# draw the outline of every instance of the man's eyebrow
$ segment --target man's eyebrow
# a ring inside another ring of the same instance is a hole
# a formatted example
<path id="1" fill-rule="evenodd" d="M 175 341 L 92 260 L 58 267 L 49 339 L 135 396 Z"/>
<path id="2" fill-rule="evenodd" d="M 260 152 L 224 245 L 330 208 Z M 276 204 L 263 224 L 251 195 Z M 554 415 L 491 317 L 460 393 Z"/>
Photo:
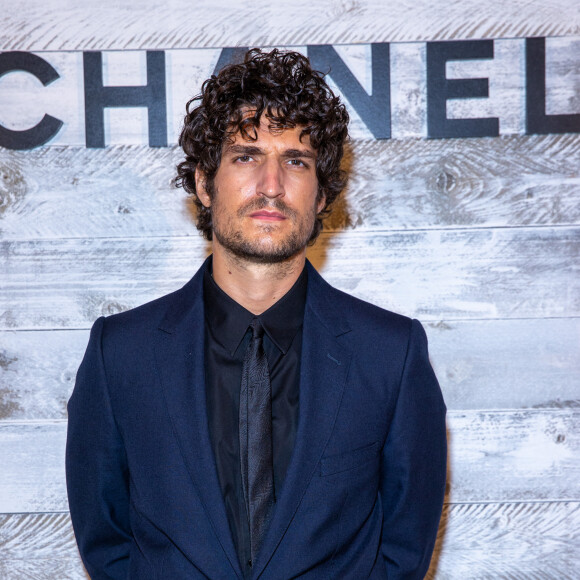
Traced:
<path id="1" fill-rule="evenodd" d="M 230 145 L 226 147 L 225 152 L 226 153 L 241 155 L 248 155 L 248 156 L 264 154 L 264 151 L 260 147 L 252 145 L 246 145 L 238 144 L 236 145 Z"/>
<path id="2" fill-rule="evenodd" d="M 303 158 L 316 159 L 316 153 L 310 150 L 306 149 L 288 149 L 283 152 L 283 156 L 287 158 Z"/>
<path id="3" fill-rule="evenodd" d="M 225 152 L 227 154 L 252 156 L 259 155 L 264 155 L 265 151 L 261 148 L 255 145 L 233 144 L 226 147 Z M 282 152 L 282 156 L 287 159 L 296 158 L 316 159 L 316 153 L 308 149 L 300 149 L 290 148 L 292 149 L 287 149 Z"/>

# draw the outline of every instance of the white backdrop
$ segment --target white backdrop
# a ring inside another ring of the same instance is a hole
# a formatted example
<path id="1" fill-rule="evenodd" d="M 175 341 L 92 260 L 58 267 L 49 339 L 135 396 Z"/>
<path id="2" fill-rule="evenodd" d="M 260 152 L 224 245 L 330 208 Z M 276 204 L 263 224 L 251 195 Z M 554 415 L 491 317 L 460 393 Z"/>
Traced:
<path id="1" fill-rule="evenodd" d="M 460 0 L 410 2 L 299 0 L 280 6 L 274 1 L 152 2 L 30 1 L 2 5 L 0 51 L 33 53 L 54 68 L 59 77 L 45 87 L 31 72 L 10 70 L 0 77 L 0 126 L 11 131 L 29 130 L 48 114 L 64 123 L 54 137 L 29 150 L 10 149 L 11 137 L 0 136 L 0 258 L 0 578 L 85 579 L 68 519 L 64 477 L 65 408 L 94 318 L 129 308 L 180 287 L 194 272 L 209 249 L 194 228 L 193 203 L 171 183 L 181 155 L 175 144 L 186 102 L 217 64 L 222 47 L 281 46 L 308 52 L 306 45 L 331 45 L 370 101 L 384 105 L 373 91 L 386 73 L 371 69 L 372 44 L 389 43 L 390 139 L 377 139 L 360 113 L 364 96 L 347 103 L 353 118 L 352 139 L 345 163 L 351 177 L 347 192 L 309 257 L 331 284 L 376 304 L 420 319 L 427 327 L 432 358 L 449 410 L 449 486 L 430 577 L 439 579 L 502 578 L 576 579 L 580 565 L 580 322 L 579 248 L 580 244 L 580 9 L 576 0 L 491 2 Z M 167 147 L 149 147 L 147 109 L 119 108 L 104 110 L 105 147 L 87 147 L 83 51 L 102 51 L 104 85 L 135 86 L 147 84 L 147 51 L 163 51 Z M 444 67 L 447 79 L 487 78 L 489 97 L 447 100 L 447 119 L 498 118 L 498 137 L 429 139 L 429 42 L 492 40 L 493 58 L 453 60 Z M 545 38 L 545 115 L 567 115 L 565 132 L 530 132 L 526 38 Z M 348 101 L 354 84 L 345 86 L 337 75 L 330 79 Z M 0 62 L 15 62 L 12 54 Z"/>

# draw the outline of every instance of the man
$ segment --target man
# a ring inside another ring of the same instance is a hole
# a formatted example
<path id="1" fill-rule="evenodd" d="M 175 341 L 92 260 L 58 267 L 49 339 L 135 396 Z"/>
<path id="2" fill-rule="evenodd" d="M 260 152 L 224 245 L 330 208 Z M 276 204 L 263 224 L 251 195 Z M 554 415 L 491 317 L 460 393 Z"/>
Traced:
<path id="1" fill-rule="evenodd" d="M 198 208 L 198 227 L 212 243 L 213 254 L 182 289 L 137 309 L 96 321 L 69 405 L 67 480 L 71 515 L 81 555 L 91 578 L 140 579 L 377 579 L 422 578 L 428 569 L 442 507 L 446 467 L 445 406 L 428 359 L 426 337 L 419 323 L 355 299 L 329 286 L 305 259 L 306 247 L 320 233 L 323 217 L 346 183 L 340 165 L 349 119 L 345 109 L 304 57 L 296 53 L 249 51 L 243 64 L 230 66 L 204 83 L 201 95 L 190 101 L 180 142 L 187 156 L 178 167 L 178 183 L 193 195 Z"/>

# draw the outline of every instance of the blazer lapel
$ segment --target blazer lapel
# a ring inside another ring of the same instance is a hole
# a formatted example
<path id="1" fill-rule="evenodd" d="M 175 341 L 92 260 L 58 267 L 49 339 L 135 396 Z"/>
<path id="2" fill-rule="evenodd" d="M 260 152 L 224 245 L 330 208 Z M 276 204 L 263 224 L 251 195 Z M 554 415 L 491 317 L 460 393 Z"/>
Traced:
<path id="1" fill-rule="evenodd" d="M 178 293 L 172 309 L 168 312 L 157 333 L 156 361 L 170 418 L 185 463 L 219 542 L 237 577 L 241 578 L 242 574 L 229 526 L 217 475 L 210 439 L 206 408 L 204 358 L 204 329 L 205 325 L 203 301 L 203 265 L 191 281 Z"/>
<path id="2" fill-rule="evenodd" d="M 300 384 L 299 419 L 295 446 L 284 484 L 262 547 L 254 567 L 253 579 L 261 575 L 281 540 L 295 513 L 309 484 L 332 431 L 341 400 L 351 359 L 351 352 L 336 339 L 350 330 L 329 305 L 329 292 L 334 291 L 320 276 L 308 261 L 308 291 L 304 318 Z"/>

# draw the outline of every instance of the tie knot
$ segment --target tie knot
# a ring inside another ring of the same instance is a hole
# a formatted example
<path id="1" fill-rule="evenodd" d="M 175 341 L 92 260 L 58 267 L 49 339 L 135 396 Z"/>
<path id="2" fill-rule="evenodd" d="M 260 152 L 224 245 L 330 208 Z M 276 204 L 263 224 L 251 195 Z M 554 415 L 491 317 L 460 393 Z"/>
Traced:
<path id="1" fill-rule="evenodd" d="M 253 334 L 253 338 L 258 339 L 262 339 L 262 338 L 264 334 L 264 329 L 259 319 L 260 318 L 254 318 L 250 324 L 250 328 L 251 328 Z"/>

